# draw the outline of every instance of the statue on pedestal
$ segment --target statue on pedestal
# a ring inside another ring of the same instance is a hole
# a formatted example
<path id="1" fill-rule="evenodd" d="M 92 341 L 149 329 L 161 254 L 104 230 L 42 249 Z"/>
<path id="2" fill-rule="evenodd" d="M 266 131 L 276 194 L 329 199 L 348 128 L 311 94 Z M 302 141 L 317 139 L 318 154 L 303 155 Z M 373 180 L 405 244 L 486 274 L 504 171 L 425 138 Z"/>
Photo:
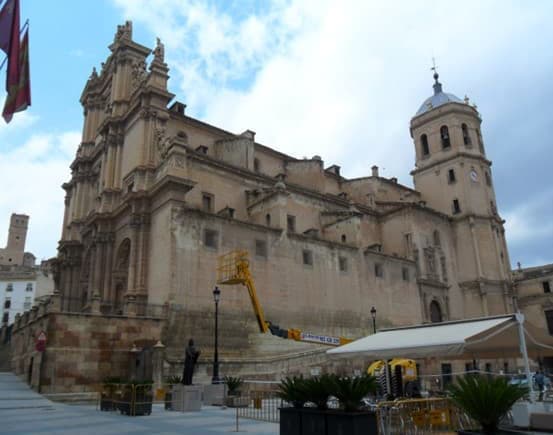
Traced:
<path id="1" fill-rule="evenodd" d="M 200 351 L 195 348 L 194 344 L 194 340 L 191 338 L 188 343 L 188 345 L 185 350 L 185 359 L 182 384 L 187 385 L 192 385 L 192 381 L 194 369 L 200 354 Z"/>

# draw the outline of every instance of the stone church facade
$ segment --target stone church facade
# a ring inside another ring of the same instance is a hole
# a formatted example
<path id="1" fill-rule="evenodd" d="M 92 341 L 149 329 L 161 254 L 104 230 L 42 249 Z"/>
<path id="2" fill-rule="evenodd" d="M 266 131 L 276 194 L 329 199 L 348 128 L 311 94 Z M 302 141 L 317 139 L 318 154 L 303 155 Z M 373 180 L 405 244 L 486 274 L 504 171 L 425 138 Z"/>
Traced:
<path id="1" fill-rule="evenodd" d="M 213 294 L 218 256 L 234 249 L 248 250 L 258 294 L 268 319 L 284 328 L 299 328 L 313 333 L 359 337 L 372 331 L 371 307 L 376 307 L 378 327 L 477 317 L 513 312 L 515 295 L 503 222 L 497 209 L 490 161 L 486 156 L 480 115 L 475 106 L 443 91 L 437 75 L 432 94 L 411 120 L 410 129 L 416 151 L 413 188 L 398 183 L 397 179 L 381 177 L 376 166 L 365 177 L 346 179 L 337 164 L 325 165 L 320 156 L 300 160 L 256 142 L 254 131 L 233 134 L 186 115 L 186 105 L 177 101 L 167 87 L 169 69 L 164 58 L 164 48 L 159 40 L 153 51 L 133 41 L 130 21 L 118 28 L 107 59 L 99 73 L 93 70 L 80 99 L 85 112 L 82 140 L 72 165 L 72 177 L 65 185 L 65 211 L 55 275 L 61 311 L 94 314 L 108 320 L 114 316 L 148 318 L 159 308 L 166 316 L 158 337 L 166 346 L 167 363 L 180 364 L 185 340 L 194 336 L 207 368 L 213 347 Z M 219 307 L 223 366 L 238 368 L 243 363 L 278 361 L 303 352 L 320 352 L 319 347 L 259 334 L 246 290 L 239 286 L 223 286 Z"/>

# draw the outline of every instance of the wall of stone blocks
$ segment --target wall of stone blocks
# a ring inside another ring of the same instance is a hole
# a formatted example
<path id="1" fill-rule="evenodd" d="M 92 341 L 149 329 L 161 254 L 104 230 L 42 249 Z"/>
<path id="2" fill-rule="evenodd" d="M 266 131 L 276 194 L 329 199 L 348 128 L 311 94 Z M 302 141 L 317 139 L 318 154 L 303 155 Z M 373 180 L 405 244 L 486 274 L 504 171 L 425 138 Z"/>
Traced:
<path id="1" fill-rule="evenodd" d="M 163 320 L 151 318 L 113 317 L 81 313 L 48 313 L 43 316 L 25 324 L 14 330 L 12 338 L 12 367 L 17 375 L 28 382 L 33 388 L 38 389 L 40 372 L 40 392 L 45 393 L 56 393 L 94 391 L 105 377 L 112 376 L 129 377 L 129 373 L 133 344 L 139 349 L 148 346 L 153 346 L 161 337 Z M 35 350 L 35 337 L 40 328 L 47 333 L 46 351 L 41 354 Z"/>

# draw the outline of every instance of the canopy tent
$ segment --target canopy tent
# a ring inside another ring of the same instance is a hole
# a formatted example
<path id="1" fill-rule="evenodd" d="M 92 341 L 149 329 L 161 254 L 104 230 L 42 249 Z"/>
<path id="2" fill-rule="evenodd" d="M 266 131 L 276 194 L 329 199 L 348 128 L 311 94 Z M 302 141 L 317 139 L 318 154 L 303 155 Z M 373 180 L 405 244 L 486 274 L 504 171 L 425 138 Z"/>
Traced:
<path id="1" fill-rule="evenodd" d="M 529 368 L 528 355 L 534 357 L 553 356 L 553 337 L 525 321 L 521 313 L 509 315 L 420 325 L 388 329 L 327 351 L 330 356 L 346 357 L 363 356 L 372 359 L 387 359 L 398 357 L 417 359 L 421 358 L 460 359 L 523 357 L 526 375 L 531 392 L 532 382 Z"/>
<path id="2" fill-rule="evenodd" d="M 518 327 L 519 323 L 517 314 L 509 315 L 402 327 L 382 330 L 377 333 L 327 351 L 329 355 L 344 357 L 357 356 L 365 356 L 370 359 L 387 359 L 395 357 L 401 357 L 414 359 L 436 357 L 442 359 L 460 359 L 522 357 L 521 343 Z M 528 355 L 535 357 L 542 356 L 553 356 L 553 338 L 534 326 L 526 322 L 524 328 Z"/>

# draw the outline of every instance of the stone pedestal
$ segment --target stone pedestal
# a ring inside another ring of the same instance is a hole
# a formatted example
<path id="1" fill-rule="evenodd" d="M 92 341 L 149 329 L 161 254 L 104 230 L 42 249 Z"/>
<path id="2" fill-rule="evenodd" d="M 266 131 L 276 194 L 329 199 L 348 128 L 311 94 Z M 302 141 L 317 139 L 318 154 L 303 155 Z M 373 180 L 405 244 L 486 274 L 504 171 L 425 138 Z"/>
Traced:
<path id="1" fill-rule="evenodd" d="M 172 388 L 172 409 L 175 411 L 185 412 L 190 411 L 200 411 L 202 404 L 202 398 L 203 386 L 199 385 L 192 385 L 188 386 L 184 385 L 174 385 Z"/>
<path id="2" fill-rule="evenodd" d="M 203 399 L 202 403 L 206 405 L 213 405 L 222 406 L 224 403 L 225 393 L 225 389 L 226 385 L 222 383 L 220 384 L 209 384 L 203 386 Z"/>

